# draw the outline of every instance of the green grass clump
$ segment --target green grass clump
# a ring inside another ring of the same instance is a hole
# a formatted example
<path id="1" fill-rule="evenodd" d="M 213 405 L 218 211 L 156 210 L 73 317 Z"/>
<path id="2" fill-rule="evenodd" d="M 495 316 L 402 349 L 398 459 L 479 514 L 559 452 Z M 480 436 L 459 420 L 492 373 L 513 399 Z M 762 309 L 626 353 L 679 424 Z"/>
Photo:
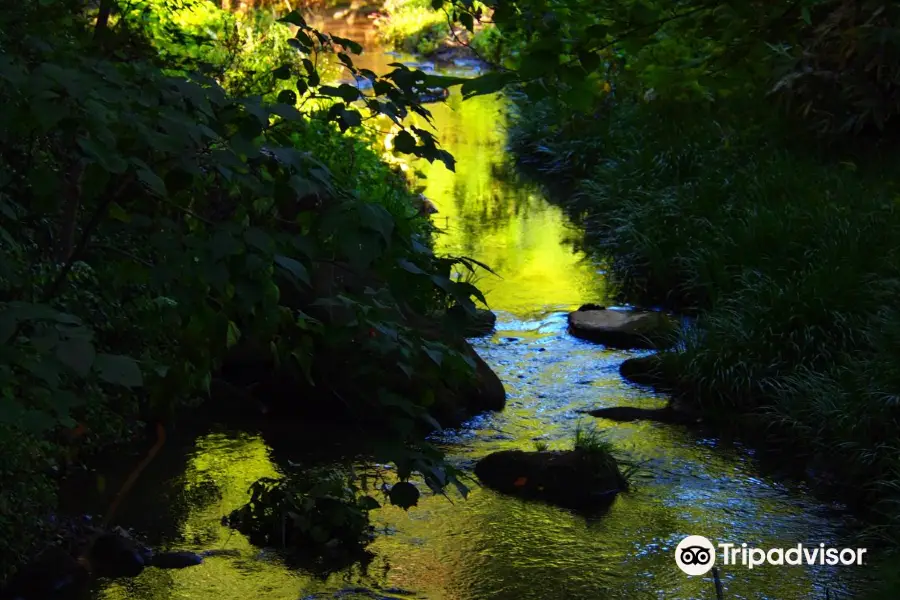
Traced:
<path id="1" fill-rule="evenodd" d="M 581 451 L 592 456 L 601 457 L 607 457 L 613 452 L 614 447 L 610 441 L 604 437 L 603 431 L 599 430 L 594 423 L 585 424 L 582 420 L 576 424 L 573 443 L 573 449 Z"/>
<path id="2" fill-rule="evenodd" d="M 610 260 L 613 278 L 627 299 L 644 304 L 661 304 L 697 314 L 696 326 L 685 332 L 680 350 L 662 355 L 686 392 L 707 407 L 751 413 L 770 447 L 783 447 L 815 463 L 826 462 L 837 479 L 863 503 L 890 512 L 900 478 L 900 430 L 895 425 L 900 403 L 900 249 L 895 233 L 900 225 L 895 178 L 875 161 L 836 159 L 791 147 L 791 129 L 756 113 L 667 106 L 652 102 L 603 108 L 589 119 L 568 118 L 545 105 L 524 109 L 511 141 L 524 167 L 556 182 L 565 193 L 560 200 L 587 229 L 586 245 Z M 900 529 L 900 518 L 890 517 L 895 529 Z"/>
<path id="3" fill-rule="evenodd" d="M 387 44 L 396 50 L 425 55 L 435 52 L 451 35 L 445 12 L 432 10 L 430 0 L 386 0 L 383 9 L 387 17 L 378 24 L 378 34 L 383 43 Z"/>

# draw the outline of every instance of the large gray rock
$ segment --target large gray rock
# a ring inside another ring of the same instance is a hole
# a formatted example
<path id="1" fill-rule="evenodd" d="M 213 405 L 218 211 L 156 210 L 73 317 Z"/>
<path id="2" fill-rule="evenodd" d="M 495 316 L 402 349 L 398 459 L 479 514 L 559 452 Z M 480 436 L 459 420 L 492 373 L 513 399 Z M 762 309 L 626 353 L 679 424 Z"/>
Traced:
<path id="1" fill-rule="evenodd" d="M 620 349 L 661 349 L 671 346 L 674 340 L 675 322 L 666 314 L 659 312 L 624 311 L 592 308 L 587 310 L 580 309 L 568 315 L 569 330 L 574 336 Z"/>

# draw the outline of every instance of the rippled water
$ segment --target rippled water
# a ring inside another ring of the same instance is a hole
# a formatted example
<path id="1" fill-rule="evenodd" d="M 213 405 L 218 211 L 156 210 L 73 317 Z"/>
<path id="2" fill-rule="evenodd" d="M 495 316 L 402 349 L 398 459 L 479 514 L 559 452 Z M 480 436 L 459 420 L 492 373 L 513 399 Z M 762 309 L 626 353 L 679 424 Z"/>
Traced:
<path id="1" fill-rule="evenodd" d="M 673 548 L 686 534 L 704 535 L 715 542 L 733 542 L 765 547 L 845 543 L 839 510 L 812 500 L 801 487 L 784 484 L 760 473 L 749 452 L 673 427 L 650 423 L 619 424 L 598 420 L 625 457 L 643 464 L 632 491 L 619 497 L 606 516 L 590 520 L 563 509 L 516 500 L 476 486 L 467 499 L 426 496 L 408 513 L 389 506 L 373 512 L 382 533 L 370 548 L 377 556 L 365 574 L 357 567 L 322 580 L 302 571 L 287 569 L 274 553 L 251 546 L 244 537 L 220 525 L 220 518 L 247 501 L 247 488 L 255 479 L 279 473 L 263 440 L 250 434 L 209 433 L 181 444 L 172 441 L 144 475 L 119 513 L 119 520 L 142 529 L 162 545 L 180 549 L 231 548 L 238 555 L 208 558 L 203 565 L 179 571 L 148 570 L 137 579 L 102 583 L 94 594 L 97 599 L 157 600 L 179 598 L 206 600 L 329 598 L 342 589 L 348 598 L 368 596 L 346 592 L 359 586 L 391 596 L 451 600 L 580 600 L 654 598 L 676 599 L 715 598 L 710 577 L 687 577 L 674 565 Z M 476 342 L 476 347 L 503 379 L 510 399 L 504 412 L 477 417 L 460 430 L 446 432 L 440 440 L 453 462 L 469 469 L 477 459 L 498 449 L 533 449 L 536 440 L 555 448 L 568 448 L 582 409 L 621 404 L 660 407 L 665 399 L 621 380 L 618 365 L 634 353 L 609 350 L 574 339 L 565 332 L 565 312 L 584 302 L 603 300 L 606 291 L 597 266 L 573 251 L 569 240 L 577 235 L 561 212 L 528 186 L 506 184 L 494 175 L 504 160 L 504 106 L 495 96 L 465 102 L 453 95 L 447 105 L 431 106 L 444 145 L 458 159 L 456 175 L 437 165 L 417 165 L 429 175 L 426 193 L 440 208 L 435 221 L 447 231 L 438 241 L 439 251 L 468 254 L 493 266 L 502 277 L 480 281 L 499 316 L 496 335 Z M 722 567 L 727 598 L 825 599 L 825 589 L 850 590 L 860 567 Z M 375 53 L 365 66 L 379 70 L 399 58 Z"/>

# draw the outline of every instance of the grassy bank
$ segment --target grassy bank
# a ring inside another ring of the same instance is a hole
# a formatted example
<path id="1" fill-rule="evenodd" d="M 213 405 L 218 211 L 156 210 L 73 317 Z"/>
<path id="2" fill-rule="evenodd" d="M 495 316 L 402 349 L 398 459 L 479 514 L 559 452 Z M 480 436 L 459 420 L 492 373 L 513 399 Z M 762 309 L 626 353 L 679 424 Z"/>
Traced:
<path id="1" fill-rule="evenodd" d="M 398 51 L 428 56 L 444 53 L 472 54 L 495 63 L 500 63 L 503 59 L 503 41 L 497 29 L 489 23 L 489 12 L 485 12 L 483 20 L 473 19 L 471 32 L 456 22 L 451 24 L 446 11 L 449 6 L 435 11 L 432 0 L 385 0 L 382 9 L 382 15 L 375 23 L 380 40 L 386 45 Z"/>
<path id="2" fill-rule="evenodd" d="M 817 471 L 828 472 L 856 501 L 881 513 L 894 536 L 900 524 L 893 510 L 900 482 L 900 429 L 894 426 L 900 397 L 900 314 L 897 303 L 900 280 L 900 247 L 894 234 L 900 225 L 895 170 L 871 156 L 857 162 L 794 147 L 791 124 L 727 107 L 716 109 L 655 101 L 609 105 L 590 117 L 559 119 L 564 113 L 545 105 L 522 105 L 510 143 L 524 168 L 568 190 L 558 198 L 586 228 L 592 251 L 611 258 L 612 275 L 627 300 L 697 313 L 696 327 L 683 334 L 683 348 L 663 355 L 682 387 L 706 407 L 746 413 L 766 444 L 806 459 Z"/>
<path id="3" fill-rule="evenodd" d="M 449 280 L 453 259 L 436 257 L 429 249 L 432 228 L 414 209 L 415 198 L 402 174 L 384 162 L 346 89 L 328 88 L 329 69 L 310 60 L 356 46 L 310 29 L 296 12 L 279 24 L 266 14 L 231 15 L 206 2 L 175 9 L 160 1 L 114 4 L 108 16 L 78 2 L 59 0 L 0 9 L 0 98 L 2 102 L 0 168 L 0 402 L 0 579 L 50 538 L 57 474 L 105 447 L 133 439 L 146 423 L 170 423 L 186 408 L 211 399 L 210 388 L 228 358 L 245 345 L 301 382 L 346 399 L 355 410 L 383 415 L 396 440 L 410 439 L 421 419 L 428 420 L 427 399 L 393 395 L 397 382 L 413 373 L 427 387 L 448 377 L 466 381 L 472 369 L 458 352 L 424 337 L 409 321 L 438 307 L 470 304 L 474 288 Z M 394 116 L 416 106 L 409 78 L 386 76 L 375 87 L 391 97 Z M 448 161 L 425 133 L 406 133 L 404 151 Z M 366 284 L 350 284 L 337 270 L 346 268 Z M 372 357 L 388 357 L 390 368 L 374 368 Z M 340 377 L 335 381 L 327 374 L 340 363 Z M 410 469 L 428 472 L 421 460 Z"/>

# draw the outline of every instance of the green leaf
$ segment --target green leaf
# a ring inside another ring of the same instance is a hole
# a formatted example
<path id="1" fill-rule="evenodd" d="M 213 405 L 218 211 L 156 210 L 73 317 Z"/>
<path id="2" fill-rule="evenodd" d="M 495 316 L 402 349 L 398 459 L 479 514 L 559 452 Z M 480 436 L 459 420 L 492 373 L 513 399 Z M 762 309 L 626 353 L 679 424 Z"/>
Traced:
<path id="1" fill-rule="evenodd" d="M 522 58 L 522 65 L 518 72 L 526 79 L 550 76 L 554 75 L 556 71 L 559 67 L 560 57 L 558 50 L 538 50 L 526 53 Z"/>
<path id="2" fill-rule="evenodd" d="M 405 259 L 399 259 L 397 262 L 398 266 L 411 273 L 424 275 L 426 272 L 413 263 Z"/>
<path id="3" fill-rule="evenodd" d="M 347 49 L 352 53 L 358 55 L 362 53 L 363 49 L 362 45 L 350 39 L 345 38 L 332 35 L 331 37 L 332 41 Z"/>
<path id="4" fill-rule="evenodd" d="M 311 44 L 305 42 L 310 39 L 304 33 L 305 39 L 301 39 L 293 38 L 287 40 L 287 44 L 293 48 L 301 52 L 308 53 L 311 49 Z M 299 34 L 303 32 L 298 32 Z"/>
<path id="5" fill-rule="evenodd" d="M 515 82 L 518 78 L 516 74 L 507 72 L 491 72 L 476 78 L 470 79 L 463 84 L 462 91 L 464 98 L 470 98 L 475 96 L 494 93 Z"/>
<path id="6" fill-rule="evenodd" d="M 467 12 L 464 12 L 459 15 L 459 20 L 462 25 L 470 32 L 474 32 L 474 20 L 473 15 Z"/>
<path id="7" fill-rule="evenodd" d="M 301 96 L 307 93 L 309 89 L 309 85 L 306 80 L 302 79 L 298 79 L 296 85 L 298 92 Z"/>
<path id="8" fill-rule="evenodd" d="M 105 354 L 97 354 L 92 367 L 97 371 L 100 378 L 105 381 L 112 384 L 131 388 L 136 387 L 141 387 L 143 383 L 142 373 L 136 361 L 128 356 Z"/>
<path id="9" fill-rule="evenodd" d="M 389 497 L 391 504 L 406 509 L 417 505 L 420 493 L 414 485 L 408 482 L 399 482 L 393 485 L 389 493 Z"/>
<path id="10" fill-rule="evenodd" d="M 471 78 L 456 77 L 428 74 L 425 79 L 424 86 L 430 88 L 448 88 L 453 86 L 465 84 L 467 82 L 471 81 Z"/>
<path id="11" fill-rule="evenodd" d="M 345 109 L 341 111 L 340 116 L 344 123 L 349 127 L 354 127 L 362 125 L 362 117 L 359 112 L 354 110 Z"/>
<path id="12" fill-rule="evenodd" d="M 229 321 L 227 330 L 226 343 L 226 347 L 230 348 L 237 344 L 241 336 L 241 332 L 237 325 L 233 321 Z"/>
<path id="13" fill-rule="evenodd" d="M 393 147 L 398 151 L 402 153 L 414 153 L 416 146 L 416 140 L 410 133 L 405 130 L 401 130 L 395 137 L 393 141 Z"/>
<path id="14" fill-rule="evenodd" d="M 81 338 L 75 338 L 60 342 L 56 347 L 56 355 L 59 360 L 81 377 L 86 377 L 90 371 L 96 356 L 96 352 L 93 345 L 89 340 Z"/>
<path id="15" fill-rule="evenodd" d="M 263 230 L 257 227 L 251 227 L 245 231 L 243 236 L 246 243 L 258 249 L 264 253 L 268 253 L 271 252 L 274 246 L 274 242 L 270 235 Z"/>
<path id="16" fill-rule="evenodd" d="M 359 501 L 362 509 L 367 511 L 377 509 L 381 507 L 377 500 L 369 496 L 363 496 Z"/>
<path id="17" fill-rule="evenodd" d="M 290 65 L 285 64 L 280 66 L 272 71 L 272 75 L 277 79 L 282 80 L 286 80 L 291 78 L 291 72 Z"/>
<path id="18" fill-rule="evenodd" d="M 443 7 L 444 1 L 445 0 L 431 0 L 431 5 L 432 9 L 436 11 L 441 9 Z"/>
<path id="19" fill-rule="evenodd" d="M 389 211 L 381 205 L 370 203 L 359 204 L 359 213 L 363 225 L 380 233 L 386 244 L 389 243 L 393 232 L 394 222 L 393 217 Z"/>
<path id="20" fill-rule="evenodd" d="M 428 357 L 438 366 L 440 367 L 442 363 L 443 357 L 443 352 L 426 346 L 422 349 Z"/>
<path id="21" fill-rule="evenodd" d="M 296 32 L 294 40 L 298 41 L 308 49 L 312 49 L 314 45 L 312 38 L 302 29 Z"/>
<path id="22" fill-rule="evenodd" d="M 129 223 L 131 220 L 131 215 L 122 207 L 117 203 L 114 202 L 109 205 L 108 212 L 109 217 L 115 220 L 119 221 L 123 223 Z"/>
<path id="23" fill-rule="evenodd" d="M 275 264 L 290 273 L 298 281 L 300 281 L 308 285 L 310 284 L 310 280 L 308 272 L 305 266 L 297 260 L 281 255 L 275 255 L 274 260 Z"/>
<path id="24" fill-rule="evenodd" d="M 290 90 L 282 90 L 277 97 L 277 102 L 293 106 L 297 103 L 297 95 L 294 91 Z"/>
<path id="25" fill-rule="evenodd" d="M 122 173 L 127 169 L 128 165 L 124 158 L 118 154 L 115 148 L 110 147 L 91 138 L 79 137 L 77 143 L 86 154 L 101 164 L 106 170 L 117 174 Z"/>
<path id="26" fill-rule="evenodd" d="M 305 20 L 297 10 L 293 10 L 283 17 L 277 20 L 277 22 L 289 24 L 297 26 L 303 28 L 307 28 L 308 26 Z"/>
<path id="27" fill-rule="evenodd" d="M 219 229 L 212 237 L 209 245 L 212 255 L 213 260 L 217 262 L 223 258 L 229 256 L 240 253 L 241 245 L 232 233 L 223 229 Z"/>
<path id="28" fill-rule="evenodd" d="M 139 168 L 136 173 L 139 180 L 145 184 L 154 194 L 160 197 L 167 197 L 167 192 L 164 181 L 157 175 L 153 172 L 147 169 Z"/>

